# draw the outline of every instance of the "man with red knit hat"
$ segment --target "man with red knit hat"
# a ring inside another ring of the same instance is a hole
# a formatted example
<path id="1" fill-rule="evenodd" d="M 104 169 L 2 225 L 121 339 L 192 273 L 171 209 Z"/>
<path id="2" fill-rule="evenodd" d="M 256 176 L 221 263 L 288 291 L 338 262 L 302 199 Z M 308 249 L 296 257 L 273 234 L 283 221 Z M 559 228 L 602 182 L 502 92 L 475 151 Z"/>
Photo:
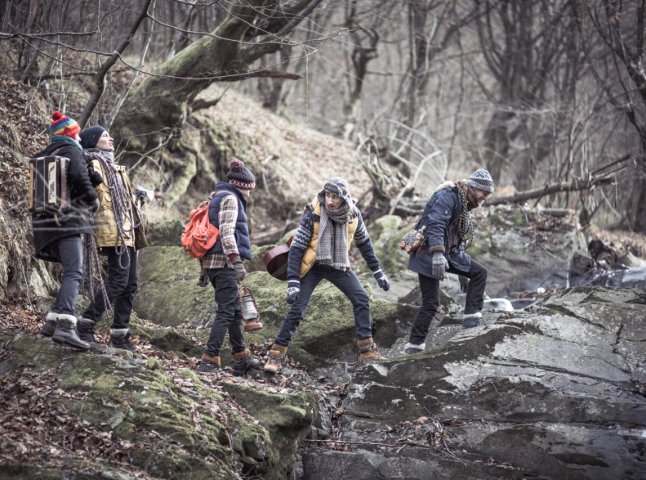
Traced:
<path id="1" fill-rule="evenodd" d="M 98 196 L 90 181 L 79 141 L 80 128 L 76 121 L 60 112 L 54 112 L 49 130 L 51 141 L 47 148 L 33 156 L 42 157 L 53 155 L 69 158 L 68 182 L 71 206 L 56 215 L 34 213 L 32 217 L 33 239 L 36 257 L 43 260 L 61 263 L 63 274 L 60 288 L 53 305 L 47 315 L 41 333 L 59 343 L 67 345 L 79 350 L 88 350 L 91 346 L 79 338 L 76 331 L 75 307 L 83 275 L 83 245 L 81 235 L 92 234 L 91 217 L 99 208 Z"/>
<path id="2" fill-rule="evenodd" d="M 209 203 L 209 221 L 220 230 L 219 237 L 216 243 L 202 259 L 202 266 L 215 290 L 216 314 L 204 354 L 197 366 L 197 371 L 201 373 L 218 373 L 221 367 L 220 348 L 228 331 L 233 355 L 233 374 L 241 377 L 251 368 L 259 367 L 259 362 L 245 346 L 242 333 L 241 320 L 241 306 L 238 294 L 238 285 L 246 274 L 242 259 L 251 260 L 251 245 L 246 210 L 247 203 L 250 193 L 255 187 L 255 177 L 239 159 L 233 158 L 225 181 L 218 183 Z"/>

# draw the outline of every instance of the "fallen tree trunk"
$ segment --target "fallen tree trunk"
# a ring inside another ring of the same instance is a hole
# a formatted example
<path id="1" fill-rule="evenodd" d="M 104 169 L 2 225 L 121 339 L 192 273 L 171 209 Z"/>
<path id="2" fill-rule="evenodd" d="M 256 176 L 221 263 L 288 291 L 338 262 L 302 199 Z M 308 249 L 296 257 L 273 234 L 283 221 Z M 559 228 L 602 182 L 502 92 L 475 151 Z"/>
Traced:
<path id="1" fill-rule="evenodd" d="M 543 187 L 523 192 L 520 192 L 514 195 L 498 197 L 487 199 L 484 205 L 489 206 L 511 203 L 521 203 L 531 199 L 539 199 L 546 195 L 569 191 L 580 191 L 590 189 L 598 185 L 611 184 L 615 182 L 615 177 L 596 178 L 592 177 L 584 180 L 580 179 L 574 179 L 571 183 L 563 182 L 557 184 L 547 185 Z"/>

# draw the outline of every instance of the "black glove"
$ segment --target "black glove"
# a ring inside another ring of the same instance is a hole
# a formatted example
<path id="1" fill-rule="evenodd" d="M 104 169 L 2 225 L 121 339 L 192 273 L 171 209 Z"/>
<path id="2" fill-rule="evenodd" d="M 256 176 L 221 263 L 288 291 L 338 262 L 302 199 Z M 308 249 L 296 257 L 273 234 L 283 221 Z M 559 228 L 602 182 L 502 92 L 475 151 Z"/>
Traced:
<path id="1" fill-rule="evenodd" d="M 380 269 L 373 273 L 373 275 L 379 286 L 381 288 L 385 291 L 389 291 L 390 285 L 388 279 L 384 272 Z"/>
<path id="2" fill-rule="evenodd" d="M 466 277 L 462 275 L 458 275 L 460 286 L 461 291 L 466 293 L 469 283 L 469 279 Z"/>
<path id="3" fill-rule="evenodd" d="M 201 287 L 206 287 L 209 283 L 209 278 L 206 269 L 202 268 L 200 274 L 198 281 L 198 286 Z"/>
<path id="4" fill-rule="evenodd" d="M 246 274 L 246 270 L 242 261 L 239 257 L 238 258 L 234 263 L 234 268 L 235 272 L 236 280 L 239 284 L 245 278 Z"/>
<path id="5" fill-rule="evenodd" d="M 291 305 L 296 301 L 297 301 L 300 293 L 300 280 L 288 280 L 288 286 L 286 298 L 287 303 Z"/>
<path id="6" fill-rule="evenodd" d="M 90 167 L 88 167 L 88 173 L 90 181 L 93 187 L 95 187 L 95 188 L 102 183 L 103 183 L 103 178 L 101 174 Z"/>
<path id="7" fill-rule="evenodd" d="M 100 203 L 97 197 L 88 207 L 89 211 L 93 214 L 96 214 L 100 207 Z"/>

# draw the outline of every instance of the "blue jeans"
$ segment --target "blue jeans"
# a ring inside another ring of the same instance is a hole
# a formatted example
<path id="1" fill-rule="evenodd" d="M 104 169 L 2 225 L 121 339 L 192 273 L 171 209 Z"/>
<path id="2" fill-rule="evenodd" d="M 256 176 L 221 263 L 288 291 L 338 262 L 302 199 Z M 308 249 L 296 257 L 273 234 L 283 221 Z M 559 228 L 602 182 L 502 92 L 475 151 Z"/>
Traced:
<path id="1" fill-rule="evenodd" d="M 79 234 L 59 239 L 53 248 L 57 249 L 63 272 L 61 285 L 52 308 L 52 312 L 73 315 L 75 314 L 75 307 L 83 276 L 83 249 L 82 240 Z"/>
<path id="2" fill-rule="evenodd" d="M 418 273 L 422 300 L 422 304 L 415 318 L 409 339 L 410 343 L 418 345 L 424 343 L 427 335 L 430 324 L 440 306 L 440 281 L 435 279 Z M 447 272 L 462 275 L 470 279 L 466 294 L 464 314 L 469 314 L 481 311 L 483 306 L 487 275 L 487 270 L 481 265 L 472 259 L 470 270 L 467 274 L 450 266 Z"/>
<path id="3" fill-rule="evenodd" d="M 213 356 L 218 356 L 226 333 L 228 332 L 233 354 L 244 351 L 245 347 L 243 338 L 241 320 L 241 306 L 238 294 L 238 287 L 234 270 L 229 268 L 220 268 L 218 269 L 207 269 L 206 271 L 210 281 L 215 291 L 215 300 L 217 307 L 215 318 L 211 330 L 206 349 L 207 354 Z"/>
<path id="4" fill-rule="evenodd" d="M 324 279 L 329 281 L 343 292 L 352 303 L 355 320 L 356 335 L 357 339 L 362 339 L 372 337 L 371 320 L 368 295 L 354 272 L 335 269 L 329 266 L 315 264 L 312 268 L 301 280 L 299 296 L 282 322 L 279 333 L 275 340 L 278 345 L 287 346 L 295 335 L 297 328 L 305 316 L 308 305 L 315 287 Z"/>
<path id="5" fill-rule="evenodd" d="M 104 247 L 103 251 L 108 255 L 107 281 L 105 287 L 109 302 L 112 303 L 113 315 L 112 329 L 125 329 L 129 327 L 129 320 L 132 310 L 133 299 L 138 288 L 137 269 L 137 251 L 132 247 Z M 95 294 L 94 300 L 86 309 L 82 316 L 98 322 L 106 309 L 106 303 L 102 291 L 98 290 Z"/>

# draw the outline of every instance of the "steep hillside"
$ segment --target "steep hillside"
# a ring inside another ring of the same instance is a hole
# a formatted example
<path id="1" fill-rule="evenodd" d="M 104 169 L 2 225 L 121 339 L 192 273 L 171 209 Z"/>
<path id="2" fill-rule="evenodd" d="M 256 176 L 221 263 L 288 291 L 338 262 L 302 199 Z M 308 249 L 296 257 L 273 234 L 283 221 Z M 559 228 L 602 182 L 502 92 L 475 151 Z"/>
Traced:
<path id="1" fill-rule="evenodd" d="M 360 198 L 370 190 L 371 185 L 369 177 L 355 158 L 351 144 L 295 123 L 264 110 L 260 105 L 236 92 L 215 86 L 202 93 L 201 99 L 207 101 L 219 100 L 216 106 L 196 111 L 184 127 L 177 145 L 163 152 L 161 156 L 162 172 L 157 163 L 144 158 L 134 171 L 134 181 L 157 191 L 158 203 L 149 207 L 149 216 L 154 219 L 183 219 L 194 205 L 206 197 L 218 180 L 225 177 L 232 155 L 242 159 L 256 176 L 257 187 L 252 193 L 249 210 L 253 241 L 262 240 L 267 233 L 285 226 L 286 222 L 297 220 L 303 207 L 320 189 L 326 179 L 339 175 L 349 182 L 353 197 Z"/>

